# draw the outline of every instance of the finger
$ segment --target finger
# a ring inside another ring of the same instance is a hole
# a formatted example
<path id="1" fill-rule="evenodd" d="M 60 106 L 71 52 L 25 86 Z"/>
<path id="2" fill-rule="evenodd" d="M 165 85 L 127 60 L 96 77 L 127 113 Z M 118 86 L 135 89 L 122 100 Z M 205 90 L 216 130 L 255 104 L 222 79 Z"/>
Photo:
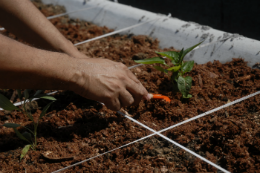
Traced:
<path id="1" fill-rule="evenodd" d="M 120 94 L 119 98 L 121 107 L 129 106 L 133 104 L 134 103 L 134 99 L 132 95 L 125 89 L 121 91 Z"/>
<path id="2" fill-rule="evenodd" d="M 130 92 L 134 99 L 134 103 L 133 104 L 135 105 L 139 104 L 139 103 L 142 99 L 143 97 L 147 97 L 145 96 L 149 94 L 148 93 L 147 91 L 140 82 L 138 83 L 130 79 L 129 79 L 126 86 L 126 89 Z"/>
<path id="3" fill-rule="evenodd" d="M 121 107 L 120 102 L 118 98 L 115 98 L 110 101 L 104 104 L 108 107 L 106 108 L 108 108 L 114 111 L 116 111 L 120 110 Z"/>
<path id="4" fill-rule="evenodd" d="M 146 89 L 142 84 L 133 73 L 129 70 L 128 73 L 129 78 L 130 78 L 140 86 L 140 87 L 143 91 L 145 96 L 149 94 L 148 93 Z"/>
<path id="5" fill-rule="evenodd" d="M 133 73 L 129 70 L 128 69 L 128 74 L 129 78 L 130 78 L 135 82 L 140 85 L 140 87 L 144 88 L 143 89 L 143 92 L 146 94 L 148 94 L 147 90 L 145 88 L 142 84 Z"/>
<path id="6" fill-rule="evenodd" d="M 130 78 L 137 83 L 141 83 L 140 82 L 134 74 L 128 69 L 127 72 L 128 77 Z"/>

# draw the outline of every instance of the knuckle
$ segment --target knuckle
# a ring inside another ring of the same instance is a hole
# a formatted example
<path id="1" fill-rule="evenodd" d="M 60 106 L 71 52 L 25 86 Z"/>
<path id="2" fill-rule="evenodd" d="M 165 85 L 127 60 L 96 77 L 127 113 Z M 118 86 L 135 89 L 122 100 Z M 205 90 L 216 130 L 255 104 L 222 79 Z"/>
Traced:
<path id="1" fill-rule="evenodd" d="M 105 93 L 104 95 L 104 99 L 108 102 L 110 102 L 113 96 L 111 93 Z"/>
<path id="2" fill-rule="evenodd" d="M 121 90 L 122 87 L 120 83 L 113 83 L 115 84 L 111 85 L 111 92 L 112 90 L 113 94 L 110 95 L 114 95 Z"/>
<path id="3" fill-rule="evenodd" d="M 122 74 L 119 74 L 118 77 L 120 81 L 125 81 L 127 79 L 126 75 Z"/>
<path id="4" fill-rule="evenodd" d="M 135 79 L 134 77 L 135 81 L 137 84 L 142 86 L 141 82 L 135 77 Z"/>

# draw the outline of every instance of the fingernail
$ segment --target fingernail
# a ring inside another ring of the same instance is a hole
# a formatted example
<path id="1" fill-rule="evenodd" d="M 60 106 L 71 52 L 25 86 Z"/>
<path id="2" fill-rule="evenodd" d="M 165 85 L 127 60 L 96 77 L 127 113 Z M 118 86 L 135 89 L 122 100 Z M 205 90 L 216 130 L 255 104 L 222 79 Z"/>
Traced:
<path id="1" fill-rule="evenodd" d="M 149 99 L 153 98 L 153 95 L 149 93 L 149 95 L 148 93 L 145 97 L 146 100 L 151 100 Z"/>

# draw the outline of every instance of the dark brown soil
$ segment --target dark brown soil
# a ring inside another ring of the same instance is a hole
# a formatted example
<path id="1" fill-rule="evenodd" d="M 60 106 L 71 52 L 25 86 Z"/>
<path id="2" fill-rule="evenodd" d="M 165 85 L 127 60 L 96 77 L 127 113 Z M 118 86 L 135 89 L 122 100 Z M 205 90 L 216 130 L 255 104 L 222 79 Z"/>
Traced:
<path id="1" fill-rule="evenodd" d="M 23 160 L 19 161 L 21 150 L 26 144 L 17 137 L 11 129 L 0 126 L 0 172 L 51 172 L 105 152 L 150 134 L 150 132 L 120 115 L 93 101 L 85 99 L 69 91 L 61 91 L 54 96 L 58 99 L 51 107 L 48 114 L 41 120 L 38 130 L 38 146 L 36 151 L 29 151 Z M 236 59 L 223 65 L 217 61 L 211 62 L 201 65 L 196 64 L 189 74 L 193 79 L 193 85 L 191 91 L 192 99 L 182 99 L 180 93 L 175 93 L 167 75 L 157 71 L 149 65 L 136 68 L 132 70 L 149 92 L 167 95 L 172 99 L 171 103 L 156 100 L 148 101 L 142 101 L 139 106 L 124 108 L 133 118 L 155 130 L 160 130 L 247 95 L 260 90 L 260 70 L 248 68 L 243 59 Z M 260 168 L 260 127 L 259 107 L 260 95 L 249 99 L 163 133 L 163 134 L 226 169 L 233 172 L 258 172 Z M 64 172 L 190 172 L 218 172 L 215 168 L 159 137 L 155 136 L 128 146 L 69 169 Z M 124 63 L 128 66 L 135 65 L 133 59 L 141 59 L 155 56 L 154 51 L 162 51 L 158 46 L 158 41 L 146 36 L 117 35 L 105 38 L 78 46 L 79 50 L 94 58 L 105 58 Z M 64 35 L 74 43 L 113 31 L 105 27 L 98 27 L 88 22 L 70 19 L 65 17 L 50 20 Z M 0 111 L 0 124 L 11 122 L 24 125 L 32 129 L 32 124 L 26 116 L 19 112 Z M 47 17 L 64 11 L 63 7 L 47 6 L 37 2 L 36 5 Z M 33 110 L 35 118 L 39 117 L 41 110 L 49 101 L 39 100 Z M 13 90 L 9 89 L 11 90 L 0 91 L 10 98 Z M 7 31 L 3 31 L 5 35 L 18 39 Z M 43 157 L 45 152 L 50 152 L 49 158 Z M 20 133 L 26 130 L 20 127 Z M 164 50 L 174 50 L 172 47 Z"/>

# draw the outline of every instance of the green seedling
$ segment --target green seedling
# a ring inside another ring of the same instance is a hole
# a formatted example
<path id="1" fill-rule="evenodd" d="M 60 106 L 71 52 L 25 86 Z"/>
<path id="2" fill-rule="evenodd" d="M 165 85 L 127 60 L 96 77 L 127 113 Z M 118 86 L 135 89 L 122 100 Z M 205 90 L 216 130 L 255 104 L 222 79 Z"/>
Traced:
<path id="1" fill-rule="evenodd" d="M 24 94 L 25 99 L 22 106 L 22 110 L 12 104 L 6 97 L 1 94 L 0 95 L 0 107 L 1 107 L 5 110 L 12 111 L 14 110 L 21 111 L 33 122 L 34 128 L 35 129 L 30 129 L 26 127 L 19 124 L 11 123 L 6 123 L 2 126 L 4 126 L 8 128 L 13 128 L 14 131 L 19 138 L 29 143 L 29 144 L 25 146 L 22 150 L 20 157 L 20 160 L 24 157 L 29 150 L 30 148 L 34 150 L 36 150 L 37 144 L 37 129 L 39 122 L 39 121 L 46 113 L 46 112 L 50 106 L 56 99 L 53 97 L 45 94 L 41 94 L 42 90 L 38 90 L 32 97 L 29 97 L 29 90 L 25 89 Z M 52 101 L 44 107 L 37 121 L 35 121 L 32 115 L 31 111 L 26 104 L 32 105 L 32 100 L 35 98 L 40 98 L 47 99 Z M 20 133 L 17 129 L 18 127 L 22 127 L 29 131 L 22 133 Z M 21 90 L 17 90 L 18 96 L 21 101 Z"/>
<path id="2" fill-rule="evenodd" d="M 162 67 L 158 66 L 154 66 L 154 68 L 158 70 L 167 74 L 169 74 L 170 71 L 171 73 L 171 81 L 173 82 L 174 88 L 178 89 L 182 94 L 183 98 L 191 98 L 192 96 L 189 92 L 191 88 L 192 84 L 192 78 L 189 76 L 184 77 L 184 74 L 191 71 L 194 65 L 194 61 L 188 61 L 184 62 L 183 60 L 186 54 L 187 54 L 191 51 L 196 47 L 202 43 L 202 42 L 199 43 L 185 50 L 183 49 L 179 52 L 174 51 L 160 52 L 156 52 L 156 53 L 165 57 L 169 58 L 174 66 L 170 66 L 166 63 L 164 59 L 160 57 L 155 57 L 147 59 L 141 60 L 135 60 L 135 62 L 143 64 L 162 64 L 166 66 L 167 67 L 166 69 Z"/>

